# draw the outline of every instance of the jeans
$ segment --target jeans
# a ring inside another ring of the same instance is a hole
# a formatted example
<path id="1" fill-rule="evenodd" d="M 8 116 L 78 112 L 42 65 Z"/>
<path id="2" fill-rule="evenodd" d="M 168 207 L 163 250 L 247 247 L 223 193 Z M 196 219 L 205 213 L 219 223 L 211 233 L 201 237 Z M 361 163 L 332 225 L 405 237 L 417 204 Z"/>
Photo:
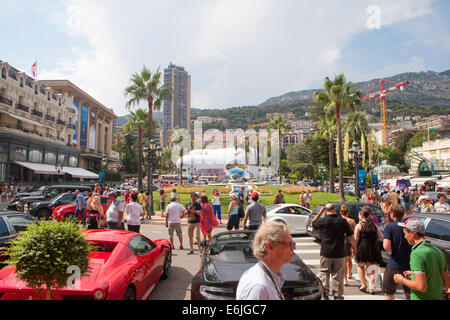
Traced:
<path id="1" fill-rule="evenodd" d="M 82 219 L 82 224 L 85 225 L 86 225 L 86 219 L 84 213 L 84 208 L 80 209 L 77 209 L 75 212 L 74 218 L 77 220 L 79 215 L 81 215 Z"/>
<path id="2" fill-rule="evenodd" d="M 117 222 L 112 222 L 108 221 L 108 228 L 114 230 L 125 230 L 124 225 L 124 223 L 122 223 L 120 227 L 117 227 Z"/>
<path id="3" fill-rule="evenodd" d="M 140 233 L 140 225 L 127 225 L 128 229 L 128 231 L 137 232 L 135 233 Z"/>
<path id="4" fill-rule="evenodd" d="M 212 208 L 213 206 L 214 214 L 217 218 L 218 217 L 219 220 L 221 220 L 221 205 L 213 205 Z"/>

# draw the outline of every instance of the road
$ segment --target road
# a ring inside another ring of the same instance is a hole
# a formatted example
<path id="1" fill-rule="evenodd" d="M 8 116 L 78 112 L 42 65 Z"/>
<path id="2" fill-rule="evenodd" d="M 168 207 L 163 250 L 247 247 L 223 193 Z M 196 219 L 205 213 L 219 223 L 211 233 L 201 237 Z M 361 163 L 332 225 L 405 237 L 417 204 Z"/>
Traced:
<path id="1" fill-rule="evenodd" d="M 166 280 L 160 281 L 148 299 L 157 300 L 190 300 L 191 279 L 199 271 L 201 264 L 201 259 L 199 255 L 187 255 L 189 248 L 187 234 L 187 228 L 183 225 L 184 245 L 184 250 L 179 250 L 178 238 L 175 236 L 175 246 L 176 248 L 173 252 L 172 269 L 170 275 Z M 305 235 L 297 235 L 293 237 L 296 244 L 296 248 L 295 253 L 310 267 L 312 271 L 318 274 L 318 270 L 320 258 L 320 244 L 316 243 L 313 238 Z M 353 263 L 352 278 L 349 282 L 349 286 L 344 287 L 344 298 L 347 300 L 384 300 L 384 295 L 381 290 L 379 281 L 374 294 L 376 295 L 366 294 L 359 291 L 360 283 L 357 270 L 355 263 Z M 152 239 L 164 238 L 168 238 L 167 229 L 162 224 L 145 224 L 141 226 L 141 233 Z M 396 299 L 401 300 L 405 299 L 402 289 L 398 289 L 396 295 Z M 227 231 L 223 227 L 217 228 L 213 231 L 213 235 L 219 232 Z M 380 267 L 381 273 L 385 270 Z"/>

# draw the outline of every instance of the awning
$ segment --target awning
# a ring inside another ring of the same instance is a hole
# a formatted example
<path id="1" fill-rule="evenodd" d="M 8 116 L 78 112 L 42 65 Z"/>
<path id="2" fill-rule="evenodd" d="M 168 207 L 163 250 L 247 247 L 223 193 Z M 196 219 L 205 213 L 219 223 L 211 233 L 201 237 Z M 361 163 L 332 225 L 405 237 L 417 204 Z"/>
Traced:
<path id="1" fill-rule="evenodd" d="M 0 110 L 0 112 L 7 114 L 9 116 L 21 121 L 26 122 L 30 124 L 35 125 L 41 127 L 45 127 L 54 130 L 56 130 L 56 127 L 51 127 L 41 123 L 37 122 L 33 120 L 22 117 L 15 114 Z"/>
<path id="2" fill-rule="evenodd" d="M 63 169 L 62 171 L 68 174 L 72 175 L 72 177 L 77 178 L 93 179 L 97 179 L 99 178 L 98 174 L 96 174 L 82 168 L 68 167 L 63 167 Z"/>
<path id="3" fill-rule="evenodd" d="M 439 179 L 436 177 L 417 177 L 419 178 L 414 178 L 410 180 L 412 186 L 413 185 L 417 185 L 415 184 L 421 185 L 428 181 L 432 181 L 435 182 Z"/>
<path id="4" fill-rule="evenodd" d="M 14 163 L 21 166 L 31 170 L 35 172 L 33 173 L 40 174 L 44 174 L 57 175 L 58 173 L 56 169 L 55 170 L 55 165 L 43 164 L 27 162 L 13 161 L 12 162 Z M 63 170 L 60 174 L 64 174 Z"/>

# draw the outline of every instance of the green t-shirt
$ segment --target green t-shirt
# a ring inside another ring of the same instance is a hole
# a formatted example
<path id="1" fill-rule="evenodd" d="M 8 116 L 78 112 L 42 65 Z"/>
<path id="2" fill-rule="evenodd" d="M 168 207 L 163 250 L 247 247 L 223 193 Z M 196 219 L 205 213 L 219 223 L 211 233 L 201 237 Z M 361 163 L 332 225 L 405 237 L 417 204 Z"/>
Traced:
<path id="1" fill-rule="evenodd" d="M 443 252 L 434 246 L 428 241 L 423 241 L 412 248 L 410 259 L 410 266 L 412 274 L 412 280 L 414 280 L 414 273 L 424 273 L 427 281 L 427 292 L 421 292 L 411 289 L 410 300 L 442 300 L 443 285 L 444 285 L 443 273 L 447 270 L 447 263 Z"/>

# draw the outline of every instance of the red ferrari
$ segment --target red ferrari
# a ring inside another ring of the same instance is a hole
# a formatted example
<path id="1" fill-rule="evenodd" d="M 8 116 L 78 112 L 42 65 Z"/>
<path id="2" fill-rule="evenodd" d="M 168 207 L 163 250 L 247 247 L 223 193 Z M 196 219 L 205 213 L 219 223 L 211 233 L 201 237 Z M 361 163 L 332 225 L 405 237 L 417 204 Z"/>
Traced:
<path id="1" fill-rule="evenodd" d="M 76 209 L 76 206 L 75 201 L 71 204 L 67 204 L 59 206 L 54 209 L 52 213 L 53 218 L 57 220 L 58 221 L 60 221 L 74 217 Z M 107 209 L 108 196 L 99 196 L 100 198 L 100 202 L 102 206 L 105 213 L 106 213 Z M 85 209 L 85 217 L 87 217 L 88 211 L 89 210 Z M 81 221 L 81 216 L 79 216 L 77 220 Z"/>
<path id="2" fill-rule="evenodd" d="M 159 280 L 167 278 L 171 267 L 172 255 L 170 242 L 166 238 L 153 241 L 138 233 L 116 230 L 83 230 L 86 240 L 92 243 L 94 250 L 88 255 L 89 261 L 88 271 L 80 277 L 80 281 L 73 285 L 52 291 L 51 300 L 143 300 L 147 298 L 155 287 Z M 46 291 L 27 288 L 26 283 L 18 279 L 15 275 L 15 269 L 11 266 L 0 270 L 0 300 L 46 300 Z"/>

